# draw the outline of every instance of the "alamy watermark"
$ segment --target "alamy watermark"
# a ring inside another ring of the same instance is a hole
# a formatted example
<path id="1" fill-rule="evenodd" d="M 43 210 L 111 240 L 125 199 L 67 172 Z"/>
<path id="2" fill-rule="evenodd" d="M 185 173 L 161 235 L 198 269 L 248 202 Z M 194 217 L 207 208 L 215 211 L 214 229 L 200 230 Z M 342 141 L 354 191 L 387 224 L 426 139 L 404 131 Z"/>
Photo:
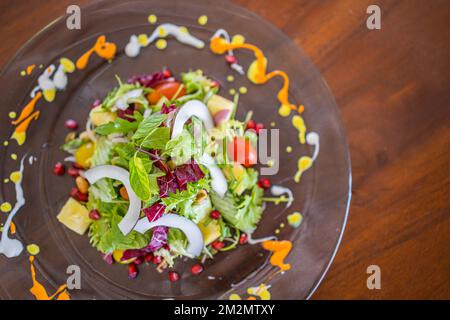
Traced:
<path id="1" fill-rule="evenodd" d="M 381 10 L 379 6 L 377 5 L 371 5 L 367 7 L 366 13 L 370 15 L 367 19 L 366 21 L 366 25 L 369 30 L 380 30 L 381 28 Z"/>

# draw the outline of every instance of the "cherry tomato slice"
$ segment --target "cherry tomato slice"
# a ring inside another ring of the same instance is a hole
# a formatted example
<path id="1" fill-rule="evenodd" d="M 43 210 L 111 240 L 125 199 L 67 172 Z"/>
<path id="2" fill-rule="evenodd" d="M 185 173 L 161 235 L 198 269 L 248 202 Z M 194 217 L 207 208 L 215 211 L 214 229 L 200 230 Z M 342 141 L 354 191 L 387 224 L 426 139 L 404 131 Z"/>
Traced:
<path id="1" fill-rule="evenodd" d="M 164 96 L 170 100 L 175 95 L 179 88 L 181 84 L 177 82 L 168 82 L 158 85 L 155 89 L 155 90 L 147 95 L 147 100 L 153 105 L 157 103 L 163 95 Z M 181 96 L 185 95 L 185 88 L 184 85 L 177 97 L 181 97 Z"/>
<path id="2" fill-rule="evenodd" d="M 228 153 L 230 157 L 234 161 L 239 163 L 247 167 L 251 167 L 257 163 L 257 151 L 252 145 L 249 140 L 241 137 L 235 137 L 228 145 Z"/>

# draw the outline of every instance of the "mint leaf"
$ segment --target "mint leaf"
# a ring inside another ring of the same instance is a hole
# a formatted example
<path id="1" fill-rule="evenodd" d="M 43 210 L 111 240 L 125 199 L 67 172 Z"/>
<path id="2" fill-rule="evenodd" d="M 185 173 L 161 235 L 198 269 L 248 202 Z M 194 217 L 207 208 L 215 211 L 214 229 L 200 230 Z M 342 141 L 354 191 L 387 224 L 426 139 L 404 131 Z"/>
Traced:
<path id="1" fill-rule="evenodd" d="M 163 114 L 153 114 L 148 117 L 142 120 L 137 128 L 137 129 L 132 138 L 134 140 L 139 140 L 144 138 L 148 135 L 155 129 L 161 125 L 166 119 L 167 115 Z"/>
<path id="2" fill-rule="evenodd" d="M 166 127 L 160 127 L 155 129 L 154 129 L 151 133 L 147 135 L 141 143 L 141 146 L 145 148 L 151 149 L 155 149 L 160 150 L 164 149 L 166 145 L 170 138 L 170 128 Z"/>
<path id="3" fill-rule="evenodd" d="M 139 124 L 137 121 L 133 122 L 130 122 L 126 120 L 121 118 L 117 118 L 114 122 L 110 122 L 106 124 L 101 125 L 96 128 L 95 127 L 95 132 L 100 135 L 104 135 L 105 136 L 114 133 L 119 133 L 126 134 L 130 132 L 135 131 Z"/>
<path id="4" fill-rule="evenodd" d="M 129 163 L 130 179 L 130 183 L 133 190 L 136 194 L 141 200 L 146 201 L 150 199 L 151 193 L 150 184 L 149 179 L 148 172 L 144 164 L 144 161 L 136 152 L 135 155 L 131 158 Z"/>

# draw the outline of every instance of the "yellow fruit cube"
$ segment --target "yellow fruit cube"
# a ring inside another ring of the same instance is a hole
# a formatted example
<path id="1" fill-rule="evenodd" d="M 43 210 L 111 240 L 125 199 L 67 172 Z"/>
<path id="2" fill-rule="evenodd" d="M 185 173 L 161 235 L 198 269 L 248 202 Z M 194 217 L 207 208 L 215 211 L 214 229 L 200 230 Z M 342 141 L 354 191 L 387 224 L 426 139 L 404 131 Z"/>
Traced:
<path id="1" fill-rule="evenodd" d="M 93 125 L 98 126 L 112 122 L 117 118 L 117 114 L 112 112 L 102 110 L 100 105 L 91 110 L 90 114 L 90 118 Z"/>
<path id="2" fill-rule="evenodd" d="M 211 243 L 220 237 L 221 233 L 220 231 L 220 227 L 217 221 L 218 220 L 210 220 L 209 225 L 205 226 L 206 219 L 203 219 L 198 225 L 201 232 L 203 236 L 205 246 Z"/>
<path id="3" fill-rule="evenodd" d="M 81 235 L 85 233 L 92 221 L 89 217 L 89 212 L 86 207 L 81 204 L 73 198 L 69 198 L 66 203 L 58 214 L 57 219 L 68 228 L 73 231 Z"/>

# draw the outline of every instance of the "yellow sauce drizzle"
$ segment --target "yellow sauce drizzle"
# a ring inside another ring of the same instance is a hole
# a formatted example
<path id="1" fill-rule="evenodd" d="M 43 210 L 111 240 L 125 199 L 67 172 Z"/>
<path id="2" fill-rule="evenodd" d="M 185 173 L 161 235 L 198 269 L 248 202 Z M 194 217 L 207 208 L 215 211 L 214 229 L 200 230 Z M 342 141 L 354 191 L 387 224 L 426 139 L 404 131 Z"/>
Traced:
<path id="1" fill-rule="evenodd" d="M 301 144 L 305 144 L 306 140 L 306 127 L 303 119 L 300 115 L 296 115 L 292 117 L 292 125 L 299 131 L 298 138 Z"/>
<path id="2" fill-rule="evenodd" d="M 14 222 L 11 221 L 10 228 L 10 234 L 13 235 L 16 233 L 16 227 L 14 223 Z"/>
<path id="3" fill-rule="evenodd" d="M 67 285 L 65 284 L 60 286 L 57 290 L 53 295 L 49 296 L 45 288 L 42 284 L 38 282 L 36 278 L 36 274 L 34 264 L 34 255 L 29 257 L 31 272 L 31 274 L 33 285 L 30 289 L 31 294 L 35 295 L 36 300 L 53 300 L 56 296 L 56 300 L 70 300 L 70 297 L 66 289 Z"/>
<path id="4" fill-rule="evenodd" d="M 288 116 L 292 110 L 296 110 L 300 113 L 301 109 L 289 102 L 288 98 L 289 82 L 289 78 L 284 71 L 277 70 L 267 73 L 267 60 L 262 51 L 254 45 L 243 42 L 244 43 L 231 43 L 220 37 L 213 37 L 210 42 L 210 48 L 213 53 L 218 54 L 224 54 L 227 50 L 245 49 L 253 51 L 256 59 L 250 66 L 247 73 L 248 79 L 256 84 L 262 84 L 277 76 L 281 77 L 284 81 L 283 87 L 281 89 L 278 93 L 277 97 L 281 105 L 279 109 L 279 114 L 282 116 Z"/>
<path id="5" fill-rule="evenodd" d="M 157 21 L 157 16 L 153 14 L 150 14 L 148 17 L 148 22 L 151 24 L 155 24 Z"/>
<path id="6" fill-rule="evenodd" d="M 298 170 L 294 177 L 294 180 L 296 183 L 300 182 L 301 177 L 303 173 L 311 167 L 313 163 L 313 159 L 311 157 L 307 156 L 302 156 L 298 161 Z"/>
<path id="7" fill-rule="evenodd" d="M 279 267 L 281 271 L 286 271 L 291 268 L 291 264 L 284 264 L 284 260 L 289 253 L 292 248 L 292 243 L 286 240 L 280 241 L 269 240 L 262 243 L 263 248 L 266 250 L 273 252 L 273 253 L 270 259 L 270 263 L 274 266 Z"/>
<path id="8" fill-rule="evenodd" d="M 198 19 L 198 24 L 201 25 L 206 25 L 208 21 L 208 17 L 205 15 L 201 15 Z"/>
<path id="9" fill-rule="evenodd" d="M 113 59 L 115 55 L 117 47 L 114 43 L 106 42 L 106 38 L 104 34 L 98 37 L 96 42 L 93 47 L 86 52 L 76 61 L 76 65 L 77 69 L 84 69 L 87 65 L 90 57 L 94 52 L 100 57 L 104 59 L 109 61 Z"/>

